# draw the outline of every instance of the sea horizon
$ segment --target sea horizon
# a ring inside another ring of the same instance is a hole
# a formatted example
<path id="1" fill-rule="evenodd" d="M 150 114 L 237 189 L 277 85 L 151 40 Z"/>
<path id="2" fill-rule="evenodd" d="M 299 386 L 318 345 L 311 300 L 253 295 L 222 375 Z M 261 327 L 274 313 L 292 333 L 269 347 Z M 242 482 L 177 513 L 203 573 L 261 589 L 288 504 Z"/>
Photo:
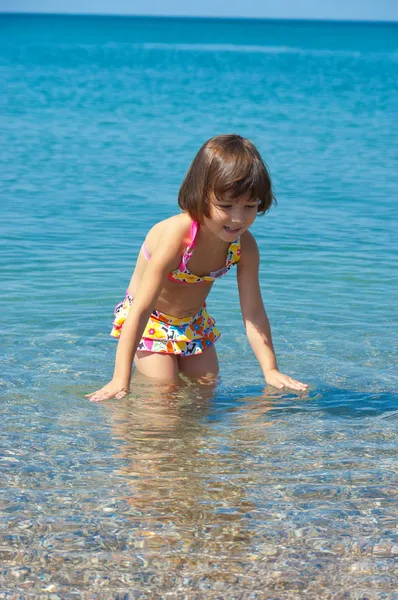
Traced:
<path id="1" fill-rule="evenodd" d="M 278 18 L 272 17 L 223 16 L 186 15 L 148 14 L 99 13 L 61 12 L 23 11 L 2 10 L 0 7 L 0 15 L 9 15 L 16 16 L 21 15 L 25 16 L 76 17 L 128 19 L 161 19 L 179 20 L 226 21 L 226 22 L 233 21 L 253 22 L 287 23 L 291 24 L 298 23 L 335 24 L 360 25 L 374 24 L 375 25 L 387 25 L 398 26 L 398 20 L 361 19 L 317 18 L 294 18 L 282 17 Z"/>

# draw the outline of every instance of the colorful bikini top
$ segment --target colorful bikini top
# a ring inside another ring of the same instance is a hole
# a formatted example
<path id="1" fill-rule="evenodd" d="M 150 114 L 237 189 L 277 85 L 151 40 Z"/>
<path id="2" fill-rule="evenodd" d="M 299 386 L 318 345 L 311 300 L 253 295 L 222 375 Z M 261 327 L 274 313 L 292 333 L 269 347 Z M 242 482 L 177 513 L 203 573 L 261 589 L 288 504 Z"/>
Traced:
<path id="1" fill-rule="evenodd" d="M 189 245 L 185 250 L 182 256 L 181 262 L 178 268 L 167 275 L 169 279 L 179 283 L 190 283 L 213 282 L 218 278 L 226 274 L 230 268 L 240 260 L 241 246 L 239 238 L 230 245 L 228 250 L 226 262 L 225 266 L 220 269 L 212 272 L 208 275 L 200 276 L 191 273 L 188 268 L 187 265 L 192 256 L 196 243 L 196 237 L 199 227 L 198 221 L 192 221 L 190 233 L 190 237 L 191 241 Z M 143 243 L 142 250 L 148 261 L 150 257 Z"/>

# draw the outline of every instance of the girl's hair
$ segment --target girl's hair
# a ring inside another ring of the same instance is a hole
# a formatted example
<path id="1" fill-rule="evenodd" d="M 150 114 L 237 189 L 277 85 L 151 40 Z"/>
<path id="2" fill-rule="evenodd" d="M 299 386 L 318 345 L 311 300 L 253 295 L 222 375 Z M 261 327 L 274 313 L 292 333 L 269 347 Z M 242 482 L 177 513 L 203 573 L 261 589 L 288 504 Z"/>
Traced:
<path id="1" fill-rule="evenodd" d="M 276 202 L 273 193 L 269 173 L 256 147 L 247 139 L 235 134 L 227 134 L 214 137 L 207 141 L 200 149 L 193 161 L 182 183 L 178 197 L 178 203 L 181 209 L 189 214 L 194 220 L 202 222 L 203 216 L 210 217 L 210 203 L 213 198 L 221 199 L 223 194 L 228 193 L 234 198 L 250 195 L 250 198 L 258 200 L 258 213 L 263 214 Z"/>

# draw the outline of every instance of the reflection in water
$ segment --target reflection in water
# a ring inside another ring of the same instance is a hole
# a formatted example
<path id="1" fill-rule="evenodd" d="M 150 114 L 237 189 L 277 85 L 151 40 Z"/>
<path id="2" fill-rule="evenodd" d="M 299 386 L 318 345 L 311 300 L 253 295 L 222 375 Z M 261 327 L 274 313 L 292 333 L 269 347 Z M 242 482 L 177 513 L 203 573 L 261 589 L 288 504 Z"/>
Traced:
<path id="1" fill-rule="evenodd" d="M 248 481 L 234 471 L 240 462 L 239 445 L 233 438 L 225 437 L 211 418 L 211 406 L 215 398 L 215 384 L 203 385 L 190 382 L 181 382 L 176 384 L 164 385 L 148 384 L 142 387 L 132 400 L 127 398 L 121 402 L 108 404 L 112 417 L 112 432 L 122 443 L 119 457 L 124 459 L 125 465 L 119 472 L 129 483 L 132 491 L 127 500 L 136 510 L 133 519 L 139 518 L 146 535 L 151 537 L 150 546 L 165 550 L 177 550 L 190 553 L 200 549 L 200 556 L 216 557 L 234 548 L 234 552 L 243 556 L 248 550 L 253 534 L 247 514 L 255 509 L 255 503 L 248 498 L 245 491 Z"/>

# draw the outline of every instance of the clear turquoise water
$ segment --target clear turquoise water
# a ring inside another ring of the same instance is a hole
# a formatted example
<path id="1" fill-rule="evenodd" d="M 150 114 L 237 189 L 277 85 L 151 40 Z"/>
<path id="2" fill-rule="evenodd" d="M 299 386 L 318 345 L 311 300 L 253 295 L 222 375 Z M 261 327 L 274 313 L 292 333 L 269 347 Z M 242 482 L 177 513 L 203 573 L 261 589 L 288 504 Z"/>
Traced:
<path id="1" fill-rule="evenodd" d="M 1 473 L 2 481 L 0 559 L 1 592 L 19 597 L 106 598 L 208 598 L 397 598 L 397 497 L 396 256 L 398 103 L 397 99 L 398 25 L 330 23 L 28 16 L 0 15 L 0 136 L 2 369 L 1 374 Z M 267 392 L 243 331 L 234 276 L 225 277 L 212 291 L 209 305 L 223 333 L 218 345 L 222 378 L 215 392 L 187 383 L 168 390 L 137 381 L 131 398 L 98 406 L 85 401 L 83 394 L 105 383 L 112 374 L 115 343 L 108 337 L 113 308 L 123 295 L 145 232 L 155 221 L 175 213 L 178 186 L 198 147 L 210 136 L 232 131 L 253 139 L 270 167 L 279 204 L 253 226 L 262 253 L 261 288 L 271 322 L 281 369 L 310 383 L 308 398 Z"/>

